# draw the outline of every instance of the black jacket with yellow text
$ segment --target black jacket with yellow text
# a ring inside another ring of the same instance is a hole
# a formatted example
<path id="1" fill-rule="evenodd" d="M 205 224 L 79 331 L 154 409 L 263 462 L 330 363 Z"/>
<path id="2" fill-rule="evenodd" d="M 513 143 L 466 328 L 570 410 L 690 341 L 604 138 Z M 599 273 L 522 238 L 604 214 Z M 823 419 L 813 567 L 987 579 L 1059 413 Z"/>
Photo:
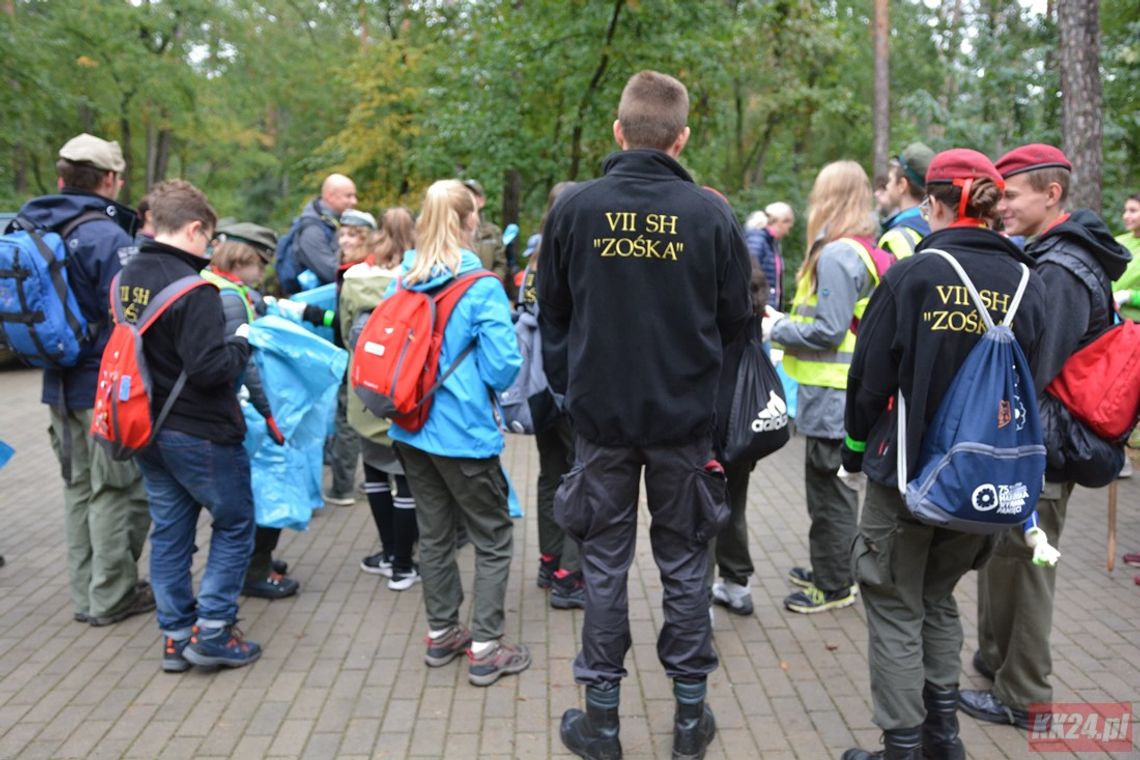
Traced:
<path id="1" fill-rule="evenodd" d="M 659 150 L 625 150 L 610 155 L 604 163 L 604 176 L 565 191 L 552 211 L 545 227 L 537 277 L 544 366 L 553 391 L 564 396 L 576 433 L 597 445 L 621 447 L 680 445 L 713 433 L 722 348 L 748 324 L 751 314 L 749 287 L 751 264 L 740 228 L 726 202 L 696 184 L 680 164 Z"/>

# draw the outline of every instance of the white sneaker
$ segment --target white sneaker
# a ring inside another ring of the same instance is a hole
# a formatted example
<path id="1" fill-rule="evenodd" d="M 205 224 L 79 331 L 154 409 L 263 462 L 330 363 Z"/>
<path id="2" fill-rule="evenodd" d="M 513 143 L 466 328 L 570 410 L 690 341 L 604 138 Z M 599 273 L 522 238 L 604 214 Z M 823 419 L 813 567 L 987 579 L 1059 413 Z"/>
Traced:
<path id="1" fill-rule="evenodd" d="M 409 572 L 401 572 L 394 570 L 390 579 L 387 584 L 389 590 L 402 591 L 411 588 L 415 583 L 420 582 L 421 578 L 416 567 L 414 566 Z"/>
<path id="2" fill-rule="evenodd" d="M 351 495 L 345 496 L 335 496 L 326 492 L 323 496 L 324 501 L 335 506 L 353 506 L 356 502 L 355 497 Z"/>
<path id="3" fill-rule="evenodd" d="M 392 575 L 392 566 L 390 558 L 382 552 L 378 552 L 363 559 L 360 564 L 361 569 L 367 573 L 385 576 L 391 579 Z"/>
<path id="4" fill-rule="evenodd" d="M 734 614 L 745 616 L 753 614 L 753 604 L 749 587 L 725 581 L 713 583 L 712 594 L 714 603 L 725 607 Z"/>

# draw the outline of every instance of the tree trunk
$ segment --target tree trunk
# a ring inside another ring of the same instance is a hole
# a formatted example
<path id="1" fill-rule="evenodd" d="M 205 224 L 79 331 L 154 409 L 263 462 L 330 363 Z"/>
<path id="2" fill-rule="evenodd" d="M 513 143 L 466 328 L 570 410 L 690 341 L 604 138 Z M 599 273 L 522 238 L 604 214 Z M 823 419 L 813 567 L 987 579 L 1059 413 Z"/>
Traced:
<path id="1" fill-rule="evenodd" d="M 889 75 L 889 0 L 874 0 L 873 28 L 874 46 L 873 159 L 873 174 L 876 179 L 887 177 L 887 166 L 889 158 L 890 127 Z"/>
<path id="2" fill-rule="evenodd" d="M 120 193 L 120 200 L 127 205 L 131 205 L 132 196 L 131 177 L 132 164 L 130 102 L 134 93 L 125 93 L 121 97 L 119 118 L 120 126 L 121 149 L 125 164 L 125 168 L 121 175 L 123 183 Z"/>
<path id="3" fill-rule="evenodd" d="M 1099 70 L 1099 0 L 1057 0 L 1056 5 L 1060 35 L 1059 56 L 1060 81 L 1062 93 L 1062 147 L 1073 166 L 1070 193 L 1070 208 L 1087 207 L 1099 213 L 1101 208 L 1102 123 L 1102 91 Z"/>
<path id="4" fill-rule="evenodd" d="M 503 194 L 502 203 L 502 222 L 504 227 L 509 224 L 518 223 L 521 203 L 521 186 L 522 182 L 521 175 L 517 169 L 509 169 L 504 172 Z"/>
<path id="5" fill-rule="evenodd" d="M 583 95 L 578 107 L 576 121 L 572 130 L 571 145 L 571 160 L 568 179 L 572 181 L 577 180 L 582 157 L 582 141 L 585 119 L 594 95 L 597 90 L 608 67 L 610 46 L 613 40 L 622 8 L 626 0 L 615 0 L 610 20 L 604 40 L 598 64 L 586 90 Z"/>

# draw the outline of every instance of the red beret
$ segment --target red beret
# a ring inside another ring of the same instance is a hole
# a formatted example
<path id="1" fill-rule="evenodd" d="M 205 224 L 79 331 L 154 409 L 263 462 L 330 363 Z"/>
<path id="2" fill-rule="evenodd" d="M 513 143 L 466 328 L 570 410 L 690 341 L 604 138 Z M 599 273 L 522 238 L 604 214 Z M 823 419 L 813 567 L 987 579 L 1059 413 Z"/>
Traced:
<path id="1" fill-rule="evenodd" d="M 1060 149 L 1046 144 L 1029 144 L 1017 148 L 1007 153 L 996 162 L 996 167 L 1002 177 L 1007 178 L 1014 175 L 1029 171 L 1048 168 L 1061 168 L 1071 171 L 1072 167 L 1071 163 Z"/>
<path id="2" fill-rule="evenodd" d="M 991 161 L 983 154 L 972 149 L 956 148 L 939 153 L 932 160 L 926 174 L 926 184 L 942 183 L 962 185 L 964 180 L 971 180 L 985 177 L 991 179 L 999 187 L 1004 187 L 1004 181 Z"/>

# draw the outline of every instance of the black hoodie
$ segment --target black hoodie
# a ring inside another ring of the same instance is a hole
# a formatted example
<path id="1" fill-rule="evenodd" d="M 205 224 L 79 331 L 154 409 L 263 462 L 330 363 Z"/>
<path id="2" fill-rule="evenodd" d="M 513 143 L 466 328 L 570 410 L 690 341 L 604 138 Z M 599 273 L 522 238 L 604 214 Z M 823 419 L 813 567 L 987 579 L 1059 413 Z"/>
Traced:
<path id="1" fill-rule="evenodd" d="M 1050 320 L 1042 344 L 1039 370 L 1036 375 L 1039 392 L 1057 375 L 1071 354 L 1096 338 L 1111 326 L 1113 313 L 1112 282 L 1120 277 L 1131 260 L 1131 254 L 1113 236 L 1099 216 L 1086 208 L 1074 212 L 1026 244 L 1026 253 L 1037 262 L 1037 270 L 1045 284 L 1051 313 L 1065 317 Z"/>
<path id="2" fill-rule="evenodd" d="M 972 281 L 996 324 L 1004 318 L 1029 259 L 1013 244 L 996 233 L 983 228 L 953 227 L 932 233 L 921 241 L 915 254 L 890 267 L 875 290 L 860 325 L 848 381 L 845 426 L 849 438 L 867 443 L 862 468 L 869 478 L 886 486 L 896 486 L 896 456 L 897 416 L 894 395 L 901 389 L 907 401 L 907 442 L 908 470 L 914 473 L 922 439 L 959 369 L 985 329 L 971 299 L 952 266 L 938 255 L 920 253 L 930 247 L 945 250 L 957 260 Z M 1046 326 L 1046 291 L 1041 279 L 1033 272 L 1012 323 L 1015 336 L 1033 370 Z"/>
<path id="3" fill-rule="evenodd" d="M 226 337 L 223 305 L 217 287 L 198 287 L 174 302 L 143 336 L 145 359 L 152 377 L 152 412 L 157 415 L 182 371 L 187 371 L 187 381 L 173 407 L 163 429 L 179 431 L 220 444 L 241 445 L 246 428 L 236 393 L 238 380 L 249 356 L 250 348 L 245 338 Z M 149 300 L 167 285 L 184 276 L 197 276 L 209 262 L 203 258 L 153 240 L 147 240 L 140 245 L 139 252 L 123 268 L 119 286 L 120 297 L 129 319 L 136 318 Z"/>
<path id="4" fill-rule="evenodd" d="M 626 150 L 609 155 L 604 164 L 605 176 L 563 192 L 544 227 L 537 279 L 544 364 L 553 391 L 564 394 L 575 432 L 595 444 L 615 447 L 670 446 L 691 442 L 713 431 L 722 348 L 748 324 L 752 313 L 749 291 L 751 263 L 739 226 L 725 202 L 696 184 L 675 160 L 658 150 Z"/>

